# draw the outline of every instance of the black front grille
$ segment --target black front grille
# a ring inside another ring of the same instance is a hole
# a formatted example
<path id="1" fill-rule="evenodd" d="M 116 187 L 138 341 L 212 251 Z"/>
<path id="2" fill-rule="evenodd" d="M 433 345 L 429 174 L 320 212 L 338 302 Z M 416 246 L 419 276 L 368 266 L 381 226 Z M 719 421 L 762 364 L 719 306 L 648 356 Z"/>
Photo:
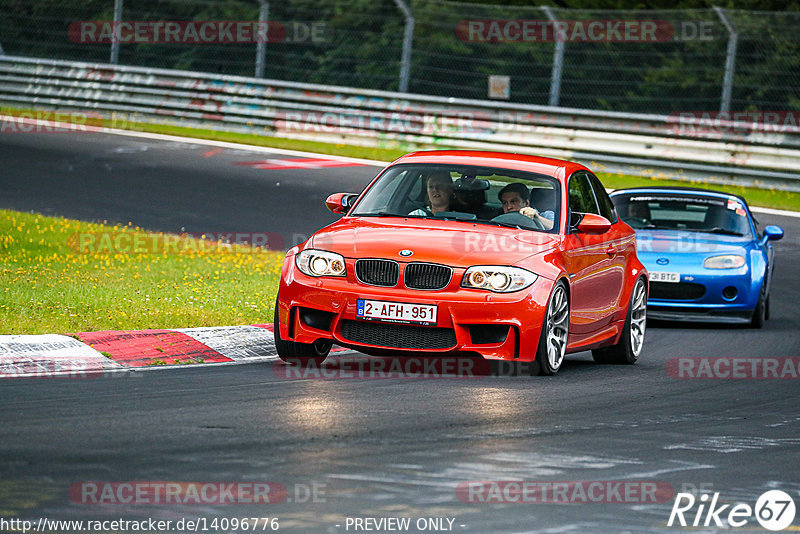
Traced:
<path id="1" fill-rule="evenodd" d="M 389 287 L 397 285 L 399 277 L 399 266 L 397 262 L 389 260 L 371 259 L 356 260 L 355 266 L 356 276 L 361 282 L 370 285 Z"/>
<path id="2" fill-rule="evenodd" d="M 341 328 L 341 334 L 344 339 L 358 343 L 362 343 L 381 347 L 407 349 L 444 349 L 452 347 L 457 343 L 454 330 L 447 328 L 425 327 L 401 324 L 380 323 L 365 321 L 343 320 Z"/>
<path id="3" fill-rule="evenodd" d="M 666 282 L 650 282 L 649 286 L 650 290 L 649 298 L 655 299 L 674 300 L 695 300 L 704 296 L 706 289 L 702 284 L 687 282 L 672 283 Z"/>
<path id="4" fill-rule="evenodd" d="M 448 285 L 452 275 L 452 269 L 448 266 L 424 263 L 411 263 L 406 266 L 404 273 L 404 280 L 406 287 L 413 289 L 430 290 L 435 290 L 442 289 Z"/>

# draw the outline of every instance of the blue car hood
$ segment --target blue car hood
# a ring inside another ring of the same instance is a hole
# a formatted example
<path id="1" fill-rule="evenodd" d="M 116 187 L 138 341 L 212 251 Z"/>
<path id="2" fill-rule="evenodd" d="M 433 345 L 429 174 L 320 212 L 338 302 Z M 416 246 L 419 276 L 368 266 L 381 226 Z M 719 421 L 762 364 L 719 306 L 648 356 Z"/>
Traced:
<path id="1" fill-rule="evenodd" d="M 704 256 L 722 254 L 737 254 L 746 255 L 750 240 L 744 237 L 722 235 L 682 230 L 636 230 L 637 248 L 639 256 L 645 256 L 649 253 L 660 254 L 696 254 Z"/>

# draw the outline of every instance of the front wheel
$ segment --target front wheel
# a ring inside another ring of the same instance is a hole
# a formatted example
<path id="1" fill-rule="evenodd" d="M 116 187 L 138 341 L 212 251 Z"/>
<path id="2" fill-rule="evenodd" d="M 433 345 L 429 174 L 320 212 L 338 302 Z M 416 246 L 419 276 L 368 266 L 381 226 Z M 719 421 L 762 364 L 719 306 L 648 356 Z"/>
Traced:
<path id="1" fill-rule="evenodd" d="M 769 297 L 765 295 L 765 290 L 764 288 L 766 284 L 762 284 L 762 286 L 757 303 L 757 305 L 753 313 L 750 324 L 751 328 L 762 328 L 768 318 Z"/>
<path id="2" fill-rule="evenodd" d="M 555 287 L 550 297 L 544 317 L 538 346 L 534 362 L 531 368 L 531 373 L 535 375 L 554 375 L 560 368 L 565 356 L 569 329 L 569 319 L 570 315 L 569 300 L 564 282 L 558 282 Z"/>
<path id="3" fill-rule="evenodd" d="M 646 310 L 647 292 L 644 279 L 639 277 L 634 287 L 622 332 L 618 343 L 609 347 L 592 350 L 593 359 L 598 363 L 631 364 L 636 362 L 641 352 L 645 336 L 646 320 Z"/>
<path id="4" fill-rule="evenodd" d="M 274 340 L 277 353 L 279 358 L 285 362 L 290 364 L 303 366 L 322 363 L 326 358 L 332 346 L 332 341 L 324 339 L 319 339 L 310 344 L 294 342 L 286 340 L 282 340 L 280 334 L 280 326 L 278 316 L 278 304 L 276 300 L 274 316 Z"/>

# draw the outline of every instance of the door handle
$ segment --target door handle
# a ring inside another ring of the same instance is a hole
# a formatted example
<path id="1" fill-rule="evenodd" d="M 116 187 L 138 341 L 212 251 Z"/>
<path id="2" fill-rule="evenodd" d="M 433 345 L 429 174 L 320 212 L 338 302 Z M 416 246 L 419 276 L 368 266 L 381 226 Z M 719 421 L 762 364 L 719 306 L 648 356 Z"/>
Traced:
<path id="1" fill-rule="evenodd" d="M 615 256 L 617 253 L 617 252 L 616 248 L 612 245 L 610 245 L 606 251 L 607 254 L 611 257 Z"/>

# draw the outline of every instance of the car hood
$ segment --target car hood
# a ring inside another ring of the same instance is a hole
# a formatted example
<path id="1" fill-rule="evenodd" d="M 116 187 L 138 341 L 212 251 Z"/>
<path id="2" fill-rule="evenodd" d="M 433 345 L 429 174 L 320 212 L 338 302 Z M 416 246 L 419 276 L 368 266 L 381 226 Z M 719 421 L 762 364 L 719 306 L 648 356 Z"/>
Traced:
<path id="1" fill-rule="evenodd" d="M 750 240 L 743 237 L 731 236 L 681 230 L 636 230 L 637 251 L 640 256 L 645 256 L 649 253 L 660 254 L 723 254 L 744 253 Z"/>
<path id="2" fill-rule="evenodd" d="M 456 267 L 467 267 L 480 264 L 494 264 L 513 265 L 528 257 L 550 251 L 560 243 L 560 236 L 541 232 L 465 222 L 430 219 L 412 219 L 389 217 L 355 217 L 342 219 L 317 232 L 305 247 L 336 252 L 350 258 L 383 258 L 405 261 L 440 263 Z M 400 255 L 401 250 L 413 252 L 409 257 Z"/>

